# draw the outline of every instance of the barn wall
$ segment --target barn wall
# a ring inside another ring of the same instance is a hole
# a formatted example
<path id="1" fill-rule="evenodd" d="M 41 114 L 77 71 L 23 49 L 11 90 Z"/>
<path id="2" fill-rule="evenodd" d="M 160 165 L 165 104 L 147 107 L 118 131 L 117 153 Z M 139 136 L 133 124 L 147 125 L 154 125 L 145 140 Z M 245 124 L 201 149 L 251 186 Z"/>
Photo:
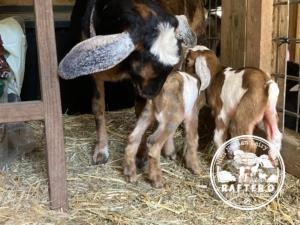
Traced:
<path id="1" fill-rule="evenodd" d="M 221 34 L 221 60 L 223 64 L 235 67 L 252 66 L 259 67 L 268 72 L 271 72 L 272 33 L 273 0 L 261 0 L 241 1 L 227 0 L 222 2 L 223 13 L 222 17 Z"/>
<path id="2" fill-rule="evenodd" d="M 33 0 L 1 0 L 0 6 L 1 5 L 13 5 L 18 6 L 23 5 L 21 6 L 28 5 L 33 5 Z M 53 4 L 56 5 L 73 5 L 75 0 L 53 0 Z"/>

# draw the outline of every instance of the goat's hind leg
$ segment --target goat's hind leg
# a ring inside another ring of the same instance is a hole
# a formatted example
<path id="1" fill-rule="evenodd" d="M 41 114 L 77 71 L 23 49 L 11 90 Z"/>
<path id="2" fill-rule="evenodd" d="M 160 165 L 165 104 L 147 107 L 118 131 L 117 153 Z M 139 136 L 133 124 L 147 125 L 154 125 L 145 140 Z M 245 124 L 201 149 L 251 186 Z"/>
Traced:
<path id="1" fill-rule="evenodd" d="M 148 127 L 153 121 L 154 117 L 153 116 L 152 104 L 148 103 L 141 114 L 133 131 L 130 135 L 128 144 L 125 150 L 124 174 L 125 175 L 128 182 L 136 182 L 136 163 L 135 158 L 142 139 Z"/>
<path id="2" fill-rule="evenodd" d="M 277 117 L 276 113 L 274 113 L 267 111 L 264 116 L 264 124 L 267 136 L 268 141 L 272 144 L 269 154 L 270 158 L 274 161 L 277 157 L 281 149 L 282 135 L 282 134 L 278 128 L 278 124 Z"/>
<path id="3" fill-rule="evenodd" d="M 260 98 L 256 98 L 252 97 L 251 93 L 247 93 L 243 97 L 238 106 L 235 115 L 232 120 L 231 133 L 232 137 L 235 137 L 243 135 L 253 135 L 254 127 L 262 120 L 264 109 L 264 102 Z M 240 149 L 246 152 L 256 153 L 257 147 L 256 143 L 251 136 L 249 138 L 245 138 L 245 140 L 241 146 L 240 145 Z"/>
<path id="4" fill-rule="evenodd" d="M 187 119 L 184 121 L 186 136 L 187 145 L 187 149 L 185 157 L 185 164 L 187 169 L 191 170 L 191 172 L 195 174 L 199 174 L 200 172 L 198 160 L 197 156 L 198 144 L 198 138 L 199 140 L 198 133 L 198 117 L 199 116 L 195 115 L 191 118 Z"/>
<path id="5" fill-rule="evenodd" d="M 176 158 L 176 154 L 174 142 L 174 137 L 172 136 L 170 136 L 167 140 L 163 148 L 163 155 L 167 158 L 172 159 L 170 160 L 175 160 Z"/>
<path id="6" fill-rule="evenodd" d="M 216 114 L 215 123 L 216 126 L 214 132 L 214 142 L 217 148 L 218 148 L 226 141 L 227 137 L 228 128 L 230 120 L 228 116 L 226 114 L 223 108 L 221 111 Z"/>

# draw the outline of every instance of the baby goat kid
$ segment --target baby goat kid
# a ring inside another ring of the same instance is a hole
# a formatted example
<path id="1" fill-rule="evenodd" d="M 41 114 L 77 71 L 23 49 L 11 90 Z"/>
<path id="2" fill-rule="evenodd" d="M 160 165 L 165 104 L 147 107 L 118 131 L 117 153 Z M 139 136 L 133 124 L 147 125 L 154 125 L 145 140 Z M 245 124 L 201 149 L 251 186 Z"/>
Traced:
<path id="1" fill-rule="evenodd" d="M 278 85 L 273 81 L 269 75 L 259 69 L 248 67 L 239 69 L 235 69 L 228 67 L 223 67 L 219 62 L 214 52 L 203 46 L 196 46 L 188 51 L 186 58 L 186 72 L 191 73 L 207 73 L 211 78 L 211 82 L 207 90 L 207 101 L 212 110 L 216 126 L 214 136 L 215 147 L 219 147 L 226 141 L 228 132 L 232 138 L 241 135 L 252 135 L 255 127 L 259 123 L 263 121 L 268 141 L 272 143 L 270 155 L 274 160 L 274 154 L 278 153 L 281 147 L 282 135 L 278 128 L 276 106 L 279 93 Z M 257 147 L 251 138 L 249 144 L 241 147 L 246 151 L 255 152 Z"/>
<path id="2" fill-rule="evenodd" d="M 133 131 L 129 137 L 129 142 L 125 150 L 125 161 L 124 174 L 129 182 L 136 182 L 136 166 L 135 159 L 142 137 L 150 124 L 156 119 L 158 126 L 156 130 L 147 140 L 149 163 L 149 179 L 153 186 L 158 188 L 162 186 L 162 173 L 160 167 L 160 157 L 162 147 L 165 156 L 175 159 L 176 154 L 173 139 L 175 132 L 179 125 L 183 122 L 185 127 L 187 144 L 187 149 L 185 157 L 185 161 L 186 167 L 196 174 L 200 173 L 197 159 L 198 137 L 198 116 L 200 108 L 205 104 L 205 100 L 203 92 L 208 86 L 210 81 L 210 77 L 204 77 L 208 74 L 199 74 L 199 77 L 190 75 L 184 72 L 173 72 L 168 77 L 159 95 L 151 100 L 147 100 L 146 106 L 142 112 Z"/>

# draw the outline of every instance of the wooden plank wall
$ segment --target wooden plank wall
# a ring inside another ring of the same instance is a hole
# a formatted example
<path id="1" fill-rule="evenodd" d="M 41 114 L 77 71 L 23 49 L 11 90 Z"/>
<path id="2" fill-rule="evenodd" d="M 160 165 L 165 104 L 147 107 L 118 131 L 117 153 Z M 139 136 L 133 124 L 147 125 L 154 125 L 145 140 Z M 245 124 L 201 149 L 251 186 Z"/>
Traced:
<path id="1" fill-rule="evenodd" d="M 221 60 L 224 65 L 228 65 L 233 67 L 254 66 L 259 67 L 268 72 L 271 72 L 272 35 L 273 0 L 259 0 L 243 1 L 227 0 L 222 2 L 223 12 L 221 30 Z"/>
<path id="2" fill-rule="evenodd" d="M 4 5 L 3 6 L 7 5 L 16 6 L 33 5 L 33 0 L 1 0 L 0 3 L 0 5 Z M 75 1 L 76 0 L 53 0 L 53 4 L 56 5 L 73 5 Z"/>
<path id="3" fill-rule="evenodd" d="M 300 5 L 298 5 L 297 15 L 296 22 L 297 20 L 297 25 L 296 38 L 299 39 L 300 39 Z M 296 47 L 295 56 L 295 61 L 299 63 L 300 63 L 300 46 L 299 43 Z"/>
<path id="4" fill-rule="evenodd" d="M 275 39 L 281 37 L 287 37 L 289 28 L 288 17 L 288 5 L 279 5 L 274 7 L 273 28 L 273 38 Z M 284 75 L 286 71 L 286 64 L 288 44 L 286 43 L 282 43 L 274 41 L 272 44 L 273 45 L 272 62 L 272 74 L 280 75 Z M 283 110 L 284 106 L 285 91 L 284 82 L 284 77 L 275 77 L 279 86 L 280 90 L 280 94 L 278 100 L 277 107 Z M 279 124 L 282 130 L 283 128 L 283 113 L 279 113 Z"/>
<path id="5" fill-rule="evenodd" d="M 227 0 L 222 2 L 222 11 L 223 11 L 222 15 L 221 32 L 221 60 L 224 65 L 228 65 L 234 67 L 239 67 L 244 65 L 245 59 L 244 55 L 246 30 L 245 27 L 245 15 L 246 1 Z"/>
<path id="6" fill-rule="evenodd" d="M 294 38 L 300 39 L 300 3 L 299 5 L 295 4 L 292 4 L 290 7 L 290 11 L 289 30 L 289 37 Z M 298 43 L 297 45 L 293 42 L 289 45 L 290 59 L 291 61 L 300 62 L 300 46 Z"/>

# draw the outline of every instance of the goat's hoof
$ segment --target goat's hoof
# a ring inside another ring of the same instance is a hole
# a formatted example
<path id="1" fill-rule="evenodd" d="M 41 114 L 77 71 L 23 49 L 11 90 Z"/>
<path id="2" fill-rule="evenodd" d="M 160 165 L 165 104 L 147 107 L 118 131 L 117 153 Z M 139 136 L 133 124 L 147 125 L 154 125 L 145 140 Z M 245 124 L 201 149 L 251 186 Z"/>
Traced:
<path id="1" fill-rule="evenodd" d="M 157 173 L 159 174 L 151 175 L 149 177 L 149 181 L 151 182 L 151 186 L 155 188 L 162 188 L 163 186 L 162 177 L 161 173 Z"/>
<path id="2" fill-rule="evenodd" d="M 137 182 L 137 178 L 134 174 L 134 176 L 125 176 L 126 181 L 129 183 L 136 183 Z"/>
<path id="3" fill-rule="evenodd" d="M 152 181 L 151 182 L 151 186 L 154 188 L 162 188 L 163 187 L 163 183 L 161 179 L 160 180 Z"/>
<path id="4" fill-rule="evenodd" d="M 124 167 L 124 173 L 126 181 L 130 183 L 136 183 L 137 181 L 136 171 L 135 166 L 130 166 L 128 165 Z"/>
<path id="5" fill-rule="evenodd" d="M 103 151 L 99 151 L 95 150 L 92 160 L 92 164 L 95 165 L 106 164 L 109 158 L 109 155 L 108 148 L 105 148 Z"/>
<path id="6" fill-rule="evenodd" d="M 194 175 L 200 175 L 200 169 L 198 165 L 199 164 L 188 164 L 187 163 L 186 168 L 191 171 Z"/>
<path id="7" fill-rule="evenodd" d="M 175 154 L 177 153 L 174 153 L 170 154 L 165 154 L 164 157 L 171 160 L 176 160 L 177 155 Z"/>

